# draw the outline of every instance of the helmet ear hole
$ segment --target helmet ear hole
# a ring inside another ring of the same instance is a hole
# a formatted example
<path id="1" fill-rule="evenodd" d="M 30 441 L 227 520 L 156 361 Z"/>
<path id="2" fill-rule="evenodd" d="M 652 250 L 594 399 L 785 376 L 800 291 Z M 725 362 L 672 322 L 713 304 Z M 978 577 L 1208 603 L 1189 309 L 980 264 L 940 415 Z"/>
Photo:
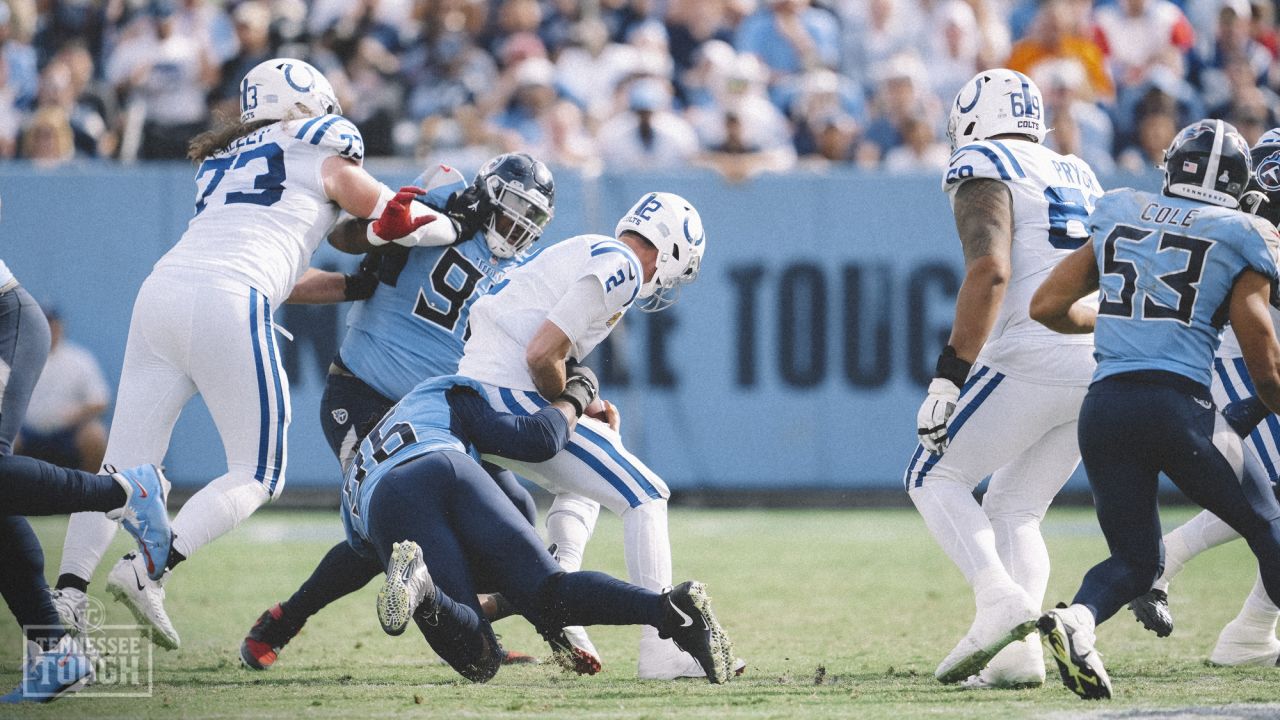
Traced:
<path id="1" fill-rule="evenodd" d="M 672 244 L 672 258 L 678 261 L 680 260 L 680 250 L 678 244 Z"/>

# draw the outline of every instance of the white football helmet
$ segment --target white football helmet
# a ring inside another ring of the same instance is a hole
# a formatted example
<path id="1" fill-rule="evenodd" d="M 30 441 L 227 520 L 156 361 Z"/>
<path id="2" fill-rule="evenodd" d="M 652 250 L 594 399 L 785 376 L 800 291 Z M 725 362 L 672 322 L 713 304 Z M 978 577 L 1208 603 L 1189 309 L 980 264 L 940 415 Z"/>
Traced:
<path id="1" fill-rule="evenodd" d="M 260 120 L 280 120 L 296 117 L 315 117 L 327 114 L 341 114 L 341 108 L 330 83 L 315 67 L 301 60 L 290 58 L 275 58 L 258 64 L 246 74 L 240 85 L 241 122 Z"/>
<path id="2" fill-rule="evenodd" d="M 1006 69 L 996 69 L 979 73 L 959 91 L 950 110 L 947 133 L 953 151 L 969 143 L 1003 134 L 1016 134 L 1026 136 L 1038 143 L 1043 142 L 1046 132 L 1042 94 L 1034 82 L 1024 74 Z"/>
<path id="3" fill-rule="evenodd" d="M 705 248 L 705 231 L 698 211 L 684 198 L 672 193 L 656 192 L 645 195 L 619 221 L 615 229 L 615 238 L 628 231 L 638 233 L 657 249 L 658 253 L 656 268 L 652 278 L 641 286 L 638 295 L 641 301 L 637 306 L 644 312 L 654 312 L 668 307 L 678 299 L 680 287 L 693 281 L 698 275 Z"/>

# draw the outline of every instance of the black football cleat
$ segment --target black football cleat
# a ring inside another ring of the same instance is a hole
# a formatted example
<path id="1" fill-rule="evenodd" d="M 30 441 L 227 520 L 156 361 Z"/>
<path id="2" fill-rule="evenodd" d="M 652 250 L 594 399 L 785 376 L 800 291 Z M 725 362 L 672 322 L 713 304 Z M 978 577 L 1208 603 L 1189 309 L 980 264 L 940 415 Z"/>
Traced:
<path id="1" fill-rule="evenodd" d="M 1174 628 L 1174 622 L 1168 604 L 1167 592 L 1157 589 L 1153 589 L 1128 604 L 1137 621 L 1141 623 L 1144 628 L 1163 638 L 1169 636 Z"/>
<path id="2" fill-rule="evenodd" d="M 658 629 L 660 638 L 672 640 L 683 650 L 691 655 L 703 669 L 709 682 L 716 684 L 727 682 L 734 674 L 735 658 L 730 640 L 715 616 L 704 583 L 691 581 L 677 586 L 662 595 L 665 606 L 665 618 Z"/>

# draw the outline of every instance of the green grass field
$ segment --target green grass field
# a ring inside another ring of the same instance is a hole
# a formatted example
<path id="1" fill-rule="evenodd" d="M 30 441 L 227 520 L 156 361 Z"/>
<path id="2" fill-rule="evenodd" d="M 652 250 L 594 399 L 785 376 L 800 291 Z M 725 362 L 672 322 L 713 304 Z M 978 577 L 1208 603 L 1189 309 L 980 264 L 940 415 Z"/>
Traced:
<path id="1" fill-rule="evenodd" d="M 910 510 L 822 511 L 715 511 L 675 508 L 670 519 L 677 577 L 706 580 L 720 617 L 750 667 L 746 676 L 719 688 L 700 681 L 661 683 L 635 681 L 636 628 L 598 628 L 591 633 L 605 658 L 605 672 L 592 678 L 567 675 L 551 665 L 504 668 L 489 685 L 470 685 L 436 662 L 414 629 L 395 639 L 381 634 L 374 612 L 374 585 L 317 615 L 269 673 L 242 670 L 236 653 L 240 639 L 261 610 L 292 592 L 341 532 L 336 513 L 263 512 L 180 567 L 168 587 L 168 609 L 184 641 L 180 651 L 155 651 L 154 697 L 137 699 L 71 697 L 46 707 L 22 708 L 23 717 L 352 717 L 417 715 L 448 718 L 673 717 L 690 718 L 907 718 L 1072 717 L 1103 711 L 1109 716 L 1169 717 L 1179 708 L 1276 702 L 1277 669 L 1218 669 L 1204 663 L 1221 626 L 1234 615 L 1254 579 L 1254 563 L 1241 542 L 1213 551 L 1193 563 L 1174 586 L 1171 601 L 1178 629 L 1164 641 L 1142 630 L 1126 611 L 1101 628 L 1100 641 L 1117 693 L 1109 704 L 1085 704 L 1061 686 L 1053 670 L 1044 688 L 1020 691 L 969 691 L 938 685 L 931 676 L 936 664 L 966 630 L 973 611 L 970 591 Z M 1047 602 L 1069 598 L 1085 569 L 1102 557 L 1104 546 L 1088 509 L 1054 509 L 1044 527 L 1055 565 Z M 620 524 L 603 514 L 586 565 L 622 575 Z M 17 630 L 8 622 L 0 635 L 0 686 L 15 686 L 21 647 Z M 496 625 L 508 647 L 545 655 L 529 626 L 516 617 Z M 51 577 L 56 573 L 64 520 L 39 520 Z M 101 589 L 110 562 L 104 562 L 90 592 L 108 601 L 108 622 L 131 623 L 131 616 Z M 1280 717 L 1280 706 L 1236 708 L 1231 716 Z M 1189 515 L 1181 511 L 1167 513 L 1166 529 Z M 109 558 L 127 549 L 121 533 Z"/>

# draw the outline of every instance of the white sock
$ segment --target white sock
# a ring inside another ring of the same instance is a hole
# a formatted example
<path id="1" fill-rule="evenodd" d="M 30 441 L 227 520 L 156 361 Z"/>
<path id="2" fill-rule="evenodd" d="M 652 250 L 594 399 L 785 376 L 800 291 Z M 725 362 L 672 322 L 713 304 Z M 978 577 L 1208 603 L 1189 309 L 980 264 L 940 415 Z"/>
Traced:
<path id="1" fill-rule="evenodd" d="M 1165 566 L 1161 577 L 1153 584 L 1154 588 L 1166 591 L 1171 581 L 1192 558 L 1205 551 L 1240 537 L 1230 526 L 1208 511 L 1202 511 L 1187 522 L 1165 535 L 1163 540 L 1165 548 Z"/>
<path id="2" fill-rule="evenodd" d="M 117 530 L 118 523 L 108 519 L 103 512 L 80 512 L 71 514 L 65 537 L 59 573 L 74 575 L 88 582 L 92 577 L 104 554 L 107 550 Z"/>
<path id="3" fill-rule="evenodd" d="M 1026 592 L 1036 607 L 1042 607 L 1050 571 L 1049 555 L 1041 533 L 1039 519 L 1031 517 L 1014 518 L 1008 517 L 996 517 L 990 519 L 999 556 L 1011 579 Z"/>
<path id="4" fill-rule="evenodd" d="M 997 550 L 993 530 L 989 519 L 973 496 L 968 486 L 950 480 L 929 478 L 922 486 L 911 488 L 909 494 L 932 536 L 962 573 L 978 596 L 989 590 L 1002 589 L 1014 583 L 1005 569 Z"/>
<path id="5" fill-rule="evenodd" d="M 575 572 L 581 569 L 586 544 L 592 535 L 599 514 L 600 504 L 581 496 L 570 494 L 562 494 L 555 497 L 546 517 L 547 539 L 548 543 L 556 547 L 555 558 L 565 572 Z"/>
<path id="6" fill-rule="evenodd" d="M 269 499 L 266 489 L 250 475 L 239 473 L 227 473 L 210 482 L 187 501 L 172 522 L 172 528 L 175 535 L 174 548 L 185 557 L 190 557 L 196 550 L 233 529 Z"/>
<path id="7" fill-rule="evenodd" d="M 1259 575 L 1239 614 L 1232 622 L 1245 624 L 1263 630 L 1274 636 L 1276 631 L 1277 623 L 1280 618 L 1280 610 L 1270 599 Z"/>
<path id="8" fill-rule="evenodd" d="M 661 591 L 672 584 L 672 563 L 667 524 L 667 500 L 651 500 L 636 507 L 630 508 L 621 515 L 624 532 L 624 555 L 630 579 L 633 584 L 649 590 Z"/>

